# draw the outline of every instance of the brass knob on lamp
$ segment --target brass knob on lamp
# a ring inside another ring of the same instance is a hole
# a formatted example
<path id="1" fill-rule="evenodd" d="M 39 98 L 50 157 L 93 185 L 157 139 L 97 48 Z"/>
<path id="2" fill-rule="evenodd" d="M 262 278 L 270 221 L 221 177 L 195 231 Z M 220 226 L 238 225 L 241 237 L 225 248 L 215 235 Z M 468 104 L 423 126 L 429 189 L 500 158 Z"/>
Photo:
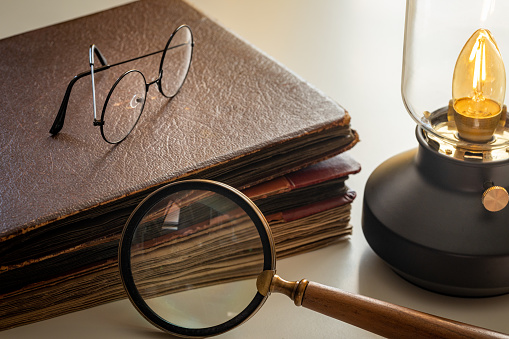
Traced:
<path id="1" fill-rule="evenodd" d="M 482 203 L 485 208 L 489 211 L 493 212 L 497 212 L 505 208 L 509 201 L 509 195 L 506 189 L 500 186 L 492 186 L 484 191 L 482 198 Z"/>

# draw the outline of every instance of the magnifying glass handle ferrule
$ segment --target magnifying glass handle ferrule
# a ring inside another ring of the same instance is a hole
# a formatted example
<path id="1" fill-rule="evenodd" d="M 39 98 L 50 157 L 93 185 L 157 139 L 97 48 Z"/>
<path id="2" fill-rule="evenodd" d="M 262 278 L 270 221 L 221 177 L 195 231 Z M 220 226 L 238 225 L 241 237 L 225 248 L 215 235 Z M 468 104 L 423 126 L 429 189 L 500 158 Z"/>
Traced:
<path id="1" fill-rule="evenodd" d="M 265 270 L 258 276 L 257 281 L 257 286 L 258 290 L 261 294 L 265 296 L 272 292 L 284 294 L 294 301 L 296 306 L 301 306 L 305 291 L 307 286 L 309 282 L 305 279 L 298 281 L 288 281 L 282 278 L 275 274 L 275 270 Z"/>

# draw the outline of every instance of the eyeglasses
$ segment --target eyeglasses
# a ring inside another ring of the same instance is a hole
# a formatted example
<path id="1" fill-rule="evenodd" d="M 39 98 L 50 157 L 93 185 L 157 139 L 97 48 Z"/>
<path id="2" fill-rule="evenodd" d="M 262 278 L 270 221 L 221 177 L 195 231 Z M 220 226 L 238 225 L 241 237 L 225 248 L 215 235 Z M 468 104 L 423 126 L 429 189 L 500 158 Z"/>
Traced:
<path id="1" fill-rule="evenodd" d="M 131 132 L 139 120 L 146 102 L 146 96 L 151 85 L 156 84 L 160 93 L 164 96 L 171 99 L 178 93 L 186 78 L 190 67 L 194 43 L 192 32 L 189 26 L 181 24 L 171 35 L 164 49 L 131 59 L 109 65 L 97 46 L 91 45 L 89 52 L 89 57 L 91 70 L 77 75 L 71 80 L 67 88 L 57 115 L 50 130 L 51 135 L 59 133 L 63 126 L 66 112 L 72 88 L 78 79 L 91 75 L 92 84 L 93 113 L 94 115 L 93 126 L 99 126 L 103 139 L 110 144 L 117 144 L 123 141 Z M 134 69 L 123 73 L 114 83 L 107 96 L 99 120 L 97 111 L 95 81 L 95 74 L 99 73 L 113 67 L 154 55 L 162 52 L 158 76 L 155 80 L 148 82 L 142 72 Z M 95 68 L 95 57 L 100 61 L 101 67 Z"/>

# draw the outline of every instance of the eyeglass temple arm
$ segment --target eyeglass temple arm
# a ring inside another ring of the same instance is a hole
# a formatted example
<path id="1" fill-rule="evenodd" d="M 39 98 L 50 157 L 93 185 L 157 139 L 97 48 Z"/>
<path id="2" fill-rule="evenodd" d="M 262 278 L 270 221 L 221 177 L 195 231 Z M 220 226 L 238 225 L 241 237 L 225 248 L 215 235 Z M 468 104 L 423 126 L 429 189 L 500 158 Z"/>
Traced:
<path id="1" fill-rule="evenodd" d="M 61 104 L 59 110 L 50 130 L 50 134 L 55 135 L 59 133 L 63 126 L 66 112 L 71 92 L 74 85 L 76 81 L 86 76 L 91 75 L 92 71 L 87 71 L 77 75 L 72 79 L 68 85 Z M 104 56 L 95 45 L 91 45 L 94 46 L 90 48 L 90 53 L 89 57 L 91 62 L 94 62 L 93 56 L 94 52 L 103 67 L 94 71 L 97 72 L 107 69 L 109 66 Z"/>
<path id="2" fill-rule="evenodd" d="M 98 47 L 94 44 L 90 46 L 89 57 L 91 66 L 92 65 L 94 65 L 94 54 L 96 55 L 100 62 L 102 66 L 107 66 L 108 64 L 105 58 L 98 48 Z"/>
<path id="3" fill-rule="evenodd" d="M 97 118 L 97 112 L 95 84 L 95 78 L 94 73 L 95 67 L 94 54 L 97 56 L 100 62 L 103 66 L 107 64 L 107 63 L 104 57 L 100 51 L 95 44 L 90 45 L 89 54 L 89 60 L 91 71 L 92 92 L 93 102 L 93 115 L 94 119 L 93 121 L 94 125 L 101 125 L 103 121 L 99 121 Z"/>

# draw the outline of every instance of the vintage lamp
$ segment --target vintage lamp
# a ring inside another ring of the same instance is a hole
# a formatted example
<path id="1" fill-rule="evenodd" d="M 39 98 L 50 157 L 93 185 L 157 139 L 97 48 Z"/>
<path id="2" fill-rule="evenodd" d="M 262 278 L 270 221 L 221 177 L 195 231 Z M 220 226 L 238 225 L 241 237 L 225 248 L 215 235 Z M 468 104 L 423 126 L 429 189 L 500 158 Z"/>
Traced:
<path id="1" fill-rule="evenodd" d="M 505 39 L 509 31 L 509 5 L 507 1 L 483 0 L 407 0 L 402 81 L 402 96 L 407 110 L 417 123 L 416 136 L 419 143 L 418 149 L 398 155 L 386 161 L 371 174 L 365 188 L 362 225 L 366 239 L 375 252 L 401 276 L 417 285 L 436 292 L 459 296 L 492 296 L 509 292 L 509 197 L 509 124 L 504 100 L 506 96 L 506 78 L 503 57 L 504 53 L 509 56 L 509 39 Z"/>

